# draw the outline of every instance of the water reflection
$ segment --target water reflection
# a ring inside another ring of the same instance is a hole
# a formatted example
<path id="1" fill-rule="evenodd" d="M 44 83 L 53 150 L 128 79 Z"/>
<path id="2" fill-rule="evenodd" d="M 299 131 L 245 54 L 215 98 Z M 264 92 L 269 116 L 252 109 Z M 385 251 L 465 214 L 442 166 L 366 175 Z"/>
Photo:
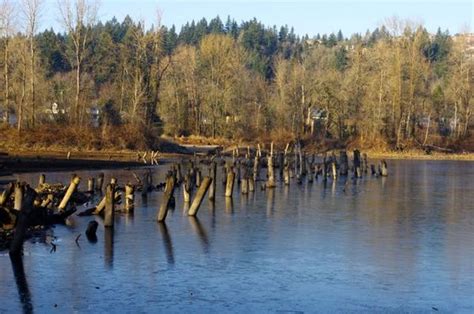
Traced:
<path id="1" fill-rule="evenodd" d="M 225 197 L 225 209 L 226 213 L 231 214 L 233 214 L 233 201 L 232 197 Z"/>
<path id="2" fill-rule="evenodd" d="M 271 188 L 266 190 L 267 198 L 267 207 L 266 209 L 267 217 L 271 217 L 273 214 L 275 203 L 275 188 Z"/>
<path id="3" fill-rule="evenodd" d="M 199 238 L 201 242 L 203 247 L 204 253 L 208 254 L 209 252 L 209 241 L 207 233 L 205 229 L 202 225 L 200 221 L 197 217 L 191 216 L 193 217 L 189 217 L 189 220 L 194 231 L 197 235 Z"/>
<path id="4" fill-rule="evenodd" d="M 28 286 L 27 279 L 25 274 L 23 260 L 21 255 L 10 255 L 10 258 L 15 280 L 17 286 L 20 302 L 22 305 L 23 313 L 33 313 L 33 306 L 31 298 L 31 294 Z"/>
<path id="5" fill-rule="evenodd" d="M 104 258 L 105 264 L 108 269 L 113 269 L 114 249 L 114 229 L 112 228 L 104 228 Z"/>
<path id="6" fill-rule="evenodd" d="M 173 265 L 174 265 L 175 261 L 173 247 L 171 238 L 169 234 L 167 226 L 165 222 L 162 222 L 158 223 L 161 235 L 162 235 L 164 245 L 168 264 Z"/>

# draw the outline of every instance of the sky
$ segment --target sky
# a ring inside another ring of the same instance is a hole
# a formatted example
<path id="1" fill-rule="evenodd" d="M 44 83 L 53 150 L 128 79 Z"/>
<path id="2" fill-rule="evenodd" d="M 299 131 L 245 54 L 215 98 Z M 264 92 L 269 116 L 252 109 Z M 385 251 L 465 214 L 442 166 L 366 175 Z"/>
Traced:
<path id="1" fill-rule="evenodd" d="M 268 26 L 278 26 L 287 25 L 294 28 L 296 34 L 301 35 L 307 34 L 311 37 L 317 34 L 336 32 L 341 29 L 346 36 L 355 33 L 364 33 L 368 29 L 372 30 L 383 24 L 386 19 L 396 16 L 401 19 L 408 19 L 422 24 L 433 34 L 440 26 L 443 30 L 448 29 L 453 34 L 467 30 L 473 32 L 473 19 L 474 13 L 473 0 L 365 0 L 361 1 L 353 0 L 298 0 L 294 1 L 272 0 L 177 0 L 173 1 L 167 0 L 156 1 L 152 0 L 100 0 L 99 18 L 103 21 L 108 20 L 115 16 L 120 22 L 127 14 L 136 19 L 142 19 L 149 25 L 155 22 L 158 8 L 161 13 L 161 23 L 167 26 L 175 24 L 178 31 L 184 23 L 193 20 L 199 20 L 205 16 L 208 21 L 218 15 L 224 23 L 229 15 L 238 22 L 251 19 L 255 17 Z M 60 29 L 59 19 L 57 7 L 57 0 L 46 0 L 41 21 L 42 29 L 52 27 Z"/>

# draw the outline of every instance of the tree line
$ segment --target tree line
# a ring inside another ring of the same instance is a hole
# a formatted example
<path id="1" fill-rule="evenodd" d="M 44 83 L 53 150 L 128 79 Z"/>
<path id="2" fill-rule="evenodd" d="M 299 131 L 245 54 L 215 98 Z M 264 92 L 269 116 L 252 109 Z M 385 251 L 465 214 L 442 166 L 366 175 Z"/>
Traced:
<path id="1" fill-rule="evenodd" d="M 50 30 L 38 31 L 42 0 L 22 0 L 19 7 L 6 0 L 2 0 L 0 8 L 0 90 L 0 109 L 6 122 L 16 115 L 13 125 L 21 132 L 42 125 L 58 125 L 95 128 L 133 126 L 158 136 L 163 133 L 175 136 L 197 135 L 249 140 L 264 136 L 297 138 L 310 135 L 342 142 L 356 140 L 363 144 L 381 143 L 397 148 L 413 145 L 424 145 L 468 138 L 471 129 L 473 77 L 472 35 L 466 34 L 453 35 L 439 29 L 436 34 L 431 34 L 421 25 L 392 18 L 374 31 L 345 37 L 342 32 L 318 35 L 313 38 L 297 35 L 289 26 L 267 27 L 256 19 L 239 23 L 229 17 L 224 23 L 218 16 L 208 22 L 204 19 L 183 25 L 180 30 L 162 25 L 159 18 L 151 25 L 127 17 L 121 22 L 114 18 L 105 22 L 97 20 L 97 5 L 89 0 L 62 0 L 57 3 L 65 32 Z"/>

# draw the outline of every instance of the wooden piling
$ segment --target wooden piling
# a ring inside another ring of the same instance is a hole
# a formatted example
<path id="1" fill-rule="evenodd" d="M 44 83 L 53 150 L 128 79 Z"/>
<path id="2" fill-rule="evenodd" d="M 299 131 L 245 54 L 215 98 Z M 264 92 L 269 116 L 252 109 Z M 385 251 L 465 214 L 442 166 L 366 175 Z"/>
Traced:
<path id="1" fill-rule="evenodd" d="M 198 168 L 197 167 L 195 172 L 196 174 L 196 183 L 195 181 L 196 187 L 200 187 L 202 179 L 202 174 L 200 169 Z"/>
<path id="2" fill-rule="evenodd" d="M 0 198 L 0 207 L 4 205 L 7 201 L 14 190 L 14 186 L 16 186 L 12 183 L 9 183 L 4 191 L 1 193 Z"/>
<path id="3" fill-rule="evenodd" d="M 207 176 L 203 179 L 194 199 L 188 212 L 189 217 L 190 216 L 196 216 L 203 199 L 212 181 L 212 178 Z"/>
<path id="4" fill-rule="evenodd" d="M 20 211 L 22 207 L 23 201 L 24 187 L 22 183 L 18 182 L 15 184 L 14 191 L 14 205 L 13 209 L 17 211 Z"/>
<path id="5" fill-rule="evenodd" d="M 163 196 L 162 200 L 157 217 L 157 221 L 160 222 L 164 222 L 167 216 L 168 210 L 170 204 L 170 200 L 172 199 L 175 187 L 175 180 L 173 176 L 168 176 L 167 180 L 166 181 L 166 187 Z"/>
<path id="6" fill-rule="evenodd" d="M 209 200 L 213 201 L 215 198 L 216 186 L 217 168 L 217 163 L 214 161 L 213 161 L 210 168 L 210 174 L 211 180 L 212 178 L 211 185 L 209 191 Z"/>
<path id="7" fill-rule="evenodd" d="M 106 188 L 105 201 L 104 223 L 104 227 L 108 227 L 112 228 L 114 227 L 115 205 L 114 199 L 115 193 L 115 186 L 112 184 L 108 184 Z"/>
<path id="8" fill-rule="evenodd" d="M 360 151 L 356 149 L 353 153 L 353 159 L 354 175 L 356 178 L 360 178 L 362 176 L 361 173 L 361 160 Z"/>
<path id="9" fill-rule="evenodd" d="M 40 174 L 38 184 L 39 188 L 40 187 L 45 184 L 45 174 Z"/>
<path id="10" fill-rule="evenodd" d="M 191 198 L 191 194 L 192 190 L 191 181 L 189 173 L 185 176 L 183 187 L 183 198 L 185 203 L 190 203 Z"/>
<path id="11" fill-rule="evenodd" d="M 76 176 L 71 180 L 71 182 L 63 198 L 58 207 L 59 210 L 62 211 L 65 209 L 72 195 L 76 190 L 80 182 L 80 177 Z"/>
<path id="12" fill-rule="evenodd" d="M 340 161 L 339 159 L 340 166 L 340 170 L 339 172 L 341 176 L 347 176 L 349 171 L 348 157 L 346 151 L 342 150 L 341 152 L 340 150 Z"/>
<path id="13" fill-rule="evenodd" d="M 229 167 L 227 173 L 226 185 L 225 194 L 226 197 L 232 197 L 233 191 L 234 182 L 235 178 L 235 174 L 233 170 L 233 167 Z"/>
<path id="14" fill-rule="evenodd" d="M 248 194 L 249 186 L 249 178 L 247 169 L 246 165 L 244 165 L 243 170 L 243 175 L 241 179 L 241 194 Z"/>
<path id="15" fill-rule="evenodd" d="M 97 183 L 96 188 L 97 191 L 102 191 L 103 187 L 104 179 L 104 175 L 105 177 L 104 173 L 100 173 L 97 179 Z"/>
<path id="16" fill-rule="evenodd" d="M 92 193 L 95 191 L 95 178 L 92 177 L 88 179 L 88 185 L 87 192 Z"/>
<path id="17" fill-rule="evenodd" d="M 387 177 L 388 175 L 388 169 L 387 164 L 385 160 L 381 160 L 383 161 L 380 161 L 380 170 L 379 174 L 384 177 Z"/>
<path id="18" fill-rule="evenodd" d="M 270 156 L 269 154 L 268 159 L 268 178 L 266 186 L 268 188 L 273 188 L 276 186 L 275 181 L 274 171 L 273 160 L 273 141 L 271 144 Z"/>
<path id="19" fill-rule="evenodd" d="M 21 254 L 24 240 L 26 235 L 27 230 L 30 223 L 30 219 L 33 209 L 33 204 L 36 197 L 36 192 L 28 186 L 22 187 L 22 201 L 21 205 L 16 223 L 14 236 L 12 241 L 10 245 L 10 255 L 14 256 L 18 256 Z"/>
<path id="20" fill-rule="evenodd" d="M 125 187 L 125 212 L 130 213 L 134 211 L 134 194 L 135 188 L 131 183 L 127 183 Z"/>
<path id="21" fill-rule="evenodd" d="M 333 159 L 332 163 L 331 161 L 332 178 L 334 180 L 338 179 L 337 178 L 337 168 L 335 160 Z"/>

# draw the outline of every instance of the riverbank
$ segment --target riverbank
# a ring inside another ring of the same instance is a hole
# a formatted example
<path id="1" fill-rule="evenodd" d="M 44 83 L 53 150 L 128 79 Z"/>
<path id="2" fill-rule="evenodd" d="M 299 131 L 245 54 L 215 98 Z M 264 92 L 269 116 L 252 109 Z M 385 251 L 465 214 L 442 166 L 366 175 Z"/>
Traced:
<path id="1" fill-rule="evenodd" d="M 0 176 L 8 175 L 12 173 L 44 171 L 54 171 L 88 169 L 113 169 L 145 166 L 150 164 L 149 159 L 146 165 L 142 157 L 145 152 L 112 149 L 96 151 L 73 150 L 19 149 L 0 152 Z M 176 143 L 168 139 L 170 144 L 165 152 L 159 152 L 156 160 L 160 163 L 166 163 L 185 156 L 190 156 L 195 152 L 202 155 L 212 152 L 221 147 L 227 152 L 238 146 L 243 152 L 248 146 L 255 147 L 255 145 L 248 144 L 232 145 L 227 142 L 220 146 L 219 142 L 187 141 L 183 143 Z M 362 152 L 367 153 L 370 159 L 375 159 L 452 160 L 474 161 L 474 153 L 452 153 L 432 152 L 428 154 L 422 150 L 413 150 L 399 151 L 362 149 Z M 308 153 L 320 153 L 323 151 L 309 150 Z M 151 156 L 149 151 L 147 159 Z"/>

